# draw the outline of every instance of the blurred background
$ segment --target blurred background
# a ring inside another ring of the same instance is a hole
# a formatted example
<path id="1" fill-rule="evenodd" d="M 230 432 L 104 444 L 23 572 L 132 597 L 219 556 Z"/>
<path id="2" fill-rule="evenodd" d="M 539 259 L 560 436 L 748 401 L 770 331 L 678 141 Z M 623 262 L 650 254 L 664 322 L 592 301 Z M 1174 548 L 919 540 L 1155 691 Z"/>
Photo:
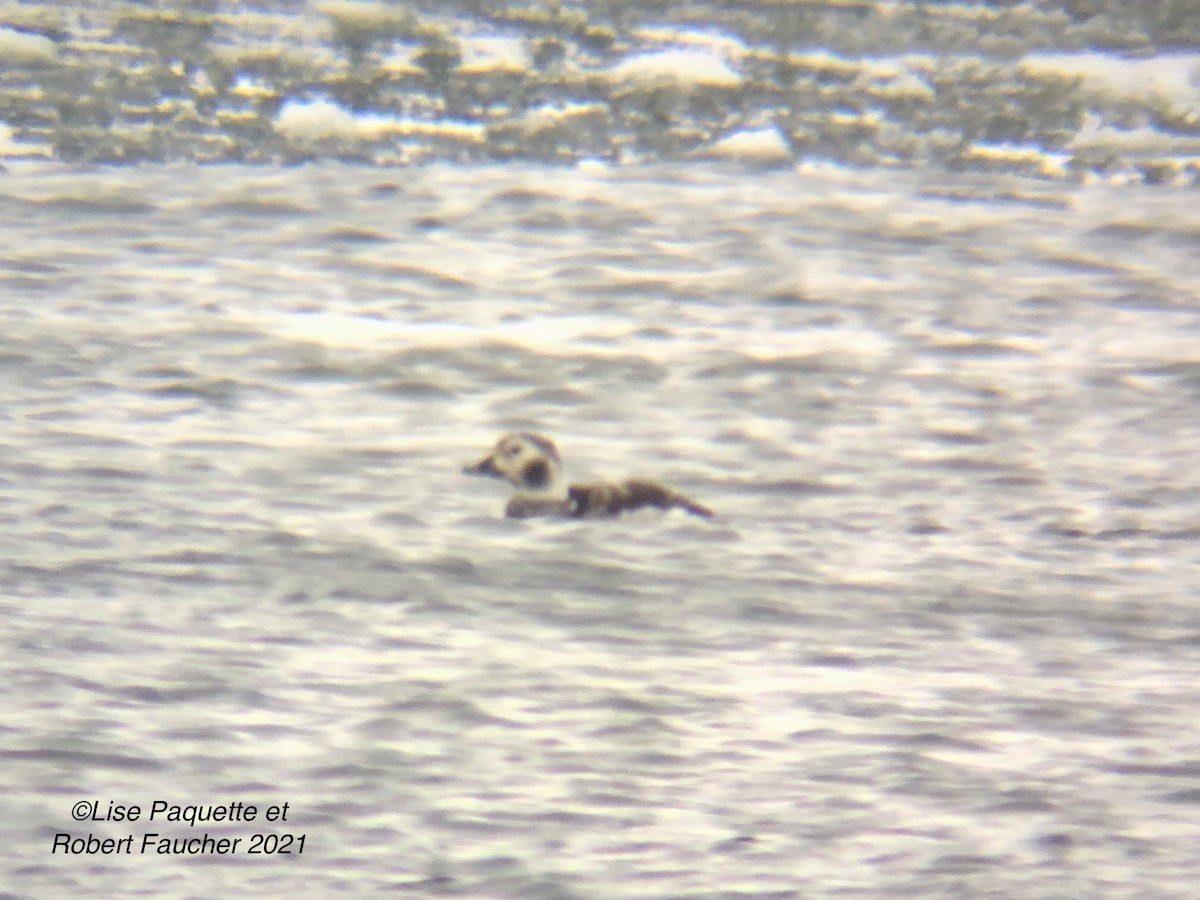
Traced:
<path id="1" fill-rule="evenodd" d="M 431 4 L 8 4 L 0 7 L 0 535 L 0 895 L 514 897 L 1192 897 L 1200 836 L 1200 567 L 1196 3 L 1096 3 Z M 714 521 L 648 511 L 613 521 L 506 521 L 506 485 L 460 474 L 508 429 L 542 430 L 558 443 L 570 479 L 656 477 L 716 510 Z M 291 805 L 287 823 L 74 822 L 76 802 Z M 141 855 L 144 834 L 242 839 L 235 855 Z M 132 854 L 67 856 L 51 850 L 58 834 L 132 840 Z M 247 855 L 254 833 L 305 836 L 302 854 Z"/>

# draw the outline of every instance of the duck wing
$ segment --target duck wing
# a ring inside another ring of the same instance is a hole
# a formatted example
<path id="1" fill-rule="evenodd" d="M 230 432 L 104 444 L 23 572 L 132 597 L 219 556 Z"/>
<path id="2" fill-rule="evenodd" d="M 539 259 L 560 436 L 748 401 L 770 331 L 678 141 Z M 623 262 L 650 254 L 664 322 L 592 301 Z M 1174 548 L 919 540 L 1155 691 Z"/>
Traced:
<path id="1" fill-rule="evenodd" d="M 646 507 L 664 509 L 681 508 L 694 515 L 710 519 L 714 514 L 712 510 L 656 482 L 638 479 L 632 479 L 618 483 L 601 482 L 573 485 L 568 488 L 568 502 L 571 515 L 578 518 L 612 516 Z"/>

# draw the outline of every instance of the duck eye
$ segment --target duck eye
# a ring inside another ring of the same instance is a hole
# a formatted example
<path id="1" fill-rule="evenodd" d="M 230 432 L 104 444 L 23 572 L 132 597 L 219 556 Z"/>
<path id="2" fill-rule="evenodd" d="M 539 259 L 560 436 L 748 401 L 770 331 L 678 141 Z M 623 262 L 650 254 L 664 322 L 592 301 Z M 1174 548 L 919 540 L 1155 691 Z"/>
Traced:
<path id="1" fill-rule="evenodd" d="M 520 447 L 516 446 L 511 446 L 505 451 L 508 456 L 516 456 L 520 451 Z"/>

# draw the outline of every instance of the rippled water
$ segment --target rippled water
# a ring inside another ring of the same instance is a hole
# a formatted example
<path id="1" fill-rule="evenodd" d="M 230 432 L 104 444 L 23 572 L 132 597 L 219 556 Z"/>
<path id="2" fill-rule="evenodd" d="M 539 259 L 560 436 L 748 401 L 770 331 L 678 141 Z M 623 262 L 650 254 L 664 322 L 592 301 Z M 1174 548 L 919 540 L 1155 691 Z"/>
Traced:
<path id="1" fill-rule="evenodd" d="M 232 894 L 562 897 L 891 896 L 1191 896 L 1200 844 L 1200 612 L 1198 606 L 1200 235 L 1193 192 L 831 169 L 763 174 L 722 168 L 418 169 L 171 167 L 83 170 L 20 165 L 1 180 L 0 593 L 3 597 L 1 882 L 11 896 Z M 460 466 L 516 426 L 554 435 L 573 477 L 657 476 L 718 510 L 716 521 L 646 513 L 611 522 L 505 521 L 503 485 L 461 477 Z M 86 801 L 291 804 L 287 826 L 72 822 L 72 805 Z M 160 857 L 136 852 L 145 833 L 242 837 L 264 830 L 307 836 L 302 856 Z M 135 838 L 132 855 L 53 855 L 57 833 Z"/>
<path id="2" fill-rule="evenodd" d="M 32 0 L 0 8 L 0 159 L 53 159 L 78 164 L 201 162 L 290 164 L 326 160 L 399 166 L 439 161 L 642 164 L 678 160 L 739 161 L 772 167 L 814 162 L 1029 175 L 1055 179 L 1200 185 L 1200 31 L 1195 0 L 1131 4 L 1118 0 L 966 0 L 954 3 L 890 0 L 633 2 L 533 0 L 527 3 L 342 0 L 264 2 L 145 3 Z"/>

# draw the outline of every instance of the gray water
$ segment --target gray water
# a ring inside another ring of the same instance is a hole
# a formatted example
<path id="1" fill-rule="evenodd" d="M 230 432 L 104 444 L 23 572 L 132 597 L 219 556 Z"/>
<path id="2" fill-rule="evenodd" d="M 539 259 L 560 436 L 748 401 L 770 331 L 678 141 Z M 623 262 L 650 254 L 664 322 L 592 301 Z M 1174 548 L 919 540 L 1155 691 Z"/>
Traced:
<path id="1" fill-rule="evenodd" d="M 688 160 L 734 160 L 781 167 L 813 162 L 1038 176 L 1072 181 L 1111 180 L 1195 186 L 1200 183 L 1200 21 L 1195 0 L 1004 0 L 931 3 L 924 0 L 717 0 L 686 3 L 534 0 L 519 3 L 344 0 L 254 2 L 150 0 L 30 0 L 0 9 L 0 160 L 49 158 L 77 164 L 196 162 L 293 164 L 321 160 L 392 166 L 440 162 L 609 163 L 623 165 Z"/>
<path id="2" fill-rule="evenodd" d="M 734 168 L 256 168 L 172 166 L 94 169 L 19 165 L 0 181 L 0 589 L 2 615 L 0 884 L 5 896 L 191 896 L 750 897 L 1192 897 L 1200 852 L 1200 611 L 1198 607 L 1200 234 L 1193 191 L 878 171 L 749 172 Z M 716 509 L 715 521 L 645 512 L 611 522 L 505 521 L 503 484 L 462 477 L 459 469 L 509 428 L 538 428 L 557 439 L 572 478 L 655 476 Z M 258 805 L 257 822 L 197 825 L 145 820 L 154 802 Z M 225 856 L 140 853 L 144 834 L 242 838 L 242 851 Z M 62 834 L 133 839 L 131 854 L 52 853 Z M 72 821 L 79 800 L 143 806 L 139 822 Z M 247 855 L 253 833 L 305 835 L 303 854 Z M 287 823 L 265 824 L 261 811 L 287 802 Z"/>

